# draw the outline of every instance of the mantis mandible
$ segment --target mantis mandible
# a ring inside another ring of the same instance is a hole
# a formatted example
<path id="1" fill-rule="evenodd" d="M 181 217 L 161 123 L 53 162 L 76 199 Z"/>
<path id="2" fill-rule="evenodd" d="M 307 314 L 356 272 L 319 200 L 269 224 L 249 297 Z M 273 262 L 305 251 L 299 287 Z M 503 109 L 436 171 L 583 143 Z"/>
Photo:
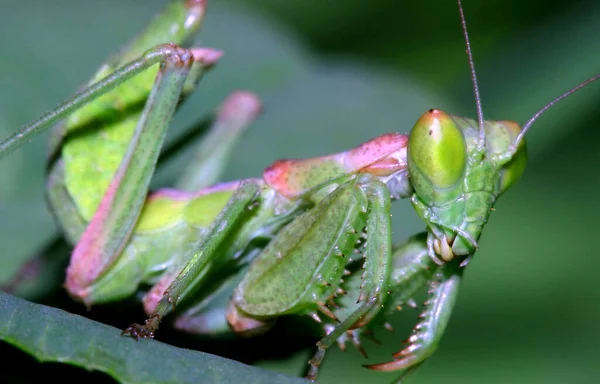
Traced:
<path id="1" fill-rule="evenodd" d="M 309 315 L 321 322 L 326 333 L 311 364 L 309 377 L 314 379 L 326 349 L 334 343 L 359 342 L 362 333 L 386 318 L 398 306 L 413 304 L 411 298 L 421 288 L 430 287 L 430 299 L 408 347 L 400 352 L 396 361 L 370 366 L 377 370 L 416 369 L 435 349 L 443 333 L 456 298 L 463 270 L 475 252 L 478 240 L 495 199 L 519 178 L 525 165 L 523 136 L 531 124 L 551 105 L 597 77 L 564 94 L 535 115 L 522 129 L 510 122 L 484 122 L 478 94 L 474 66 L 470 59 L 478 106 L 478 121 L 448 115 L 436 109 L 423 114 L 409 135 L 385 134 L 344 153 L 312 159 L 279 161 L 267 169 L 262 178 L 216 184 L 219 174 L 215 159 L 224 159 L 242 130 L 257 115 L 261 104 L 251 93 L 236 93 L 224 105 L 197 159 L 177 190 L 160 190 L 147 197 L 148 186 L 169 121 L 182 95 L 191 92 L 201 75 L 218 61 L 219 51 L 160 44 L 168 41 L 183 45 L 200 24 L 206 5 L 204 1 L 174 2 L 155 23 L 128 50 L 102 68 L 83 93 L 0 144 L 0 153 L 8 153 L 29 137 L 63 119 L 53 135 L 48 196 L 52 209 L 67 238 L 76 245 L 67 275 L 67 289 L 72 296 L 88 305 L 120 299 L 137 291 L 142 283 L 154 284 L 143 300 L 150 319 L 125 331 L 135 337 L 152 337 L 161 319 L 174 310 L 176 303 L 187 303 L 183 313 L 177 313 L 176 327 L 190 331 L 207 331 L 195 328 L 209 297 L 232 281 L 239 281 L 226 315 L 235 332 L 250 334 L 266 331 L 277 317 L 290 314 Z M 415 236 L 401 246 L 391 247 L 390 201 L 408 197 L 428 227 L 427 233 Z M 172 23 L 179 25 L 178 36 L 168 35 Z M 357 249 L 365 260 L 351 258 Z M 95 160 L 107 160 L 99 168 Z"/>

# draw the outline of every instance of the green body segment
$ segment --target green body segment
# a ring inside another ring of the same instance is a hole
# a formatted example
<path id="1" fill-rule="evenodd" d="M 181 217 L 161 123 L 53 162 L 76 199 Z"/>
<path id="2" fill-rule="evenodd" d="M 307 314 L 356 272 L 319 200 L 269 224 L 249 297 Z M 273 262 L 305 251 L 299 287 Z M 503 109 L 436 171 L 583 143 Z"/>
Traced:
<path id="1" fill-rule="evenodd" d="M 95 212 L 126 152 L 142 113 L 145 102 L 154 84 L 158 69 L 158 65 L 143 72 L 75 112 L 61 125 L 57 127 L 52 140 L 54 145 L 60 145 L 61 157 L 64 162 L 64 175 L 66 188 L 84 222 L 89 221 Z M 91 80 L 90 85 L 112 73 L 115 69 L 140 56 L 148 49 L 163 43 L 185 44 L 199 28 L 203 18 L 204 8 L 197 6 L 188 6 L 184 1 L 173 1 L 167 7 L 147 28 L 138 38 L 133 41 L 119 54 L 102 66 Z M 190 92 L 202 71 L 199 65 L 194 65 L 188 76 L 185 92 Z"/>
<path id="2" fill-rule="evenodd" d="M 125 249 L 115 263 L 89 287 L 90 294 L 86 299 L 94 303 L 108 302 L 127 297 L 137 291 L 141 283 L 154 284 L 171 266 L 184 263 L 194 246 L 229 200 L 237 187 L 236 183 L 214 187 L 194 193 L 187 193 L 168 190 L 158 191 L 147 200 L 135 229 Z"/>
<path id="3" fill-rule="evenodd" d="M 498 196 L 514 183 L 523 173 L 526 161 L 524 143 L 522 142 L 517 152 L 508 163 L 500 160 L 514 141 L 520 130 L 516 123 L 504 121 L 485 121 L 484 126 L 486 136 L 484 148 L 480 146 L 478 125 L 476 121 L 446 114 L 438 110 L 431 110 L 421 117 L 411 134 L 408 152 L 408 167 L 415 191 L 412 201 L 418 213 L 428 225 L 434 235 L 441 243 L 436 243 L 436 250 L 444 259 L 449 260 L 458 255 L 468 255 L 474 252 L 483 227 Z M 456 168 L 446 167 L 449 154 L 465 159 L 465 165 L 459 172 Z M 451 248 L 451 253 L 441 251 L 445 246 L 446 242 Z M 465 148 L 466 152 L 460 154 L 456 148 Z M 437 132 L 435 127 L 441 127 Z"/>
<path id="4" fill-rule="evenodd" d="M 357 304 L 342 322 L 327 329 L 327 334 L 318 344 L 318 351 L 310 362 L 309 378 L 314 378 L 327 348 L 352 329 L 363 327 L 371 322 L 382 309 L 389 294 L 389 280 L 391 268 L 391 224 L 389 215 L 391 198 L 389 188 L 377 177 L 368 173 L 362 173 L 355 176 L 347 176 L 348 181 L 341 183 L 330 193 L 313 208 L 298 217 L 284 228 L 255 259 L 234 293 L 232 300 L 233 309 L 228 317 L 233 328 L 244 332 L 265 327 L 265 321 L 287 314 L 309 314 L 320 321 L 317 311 L 321 312 L 332 319 L 337 320 L 331 303 L 343 290 L 342 277 L 347 274 L 345 268 L 349 265 L 356 250 L 364 250 L 362 282 L 354 297 Z M 365 236 L 366 244 L 360 240 Z"/>
<path id="5" fill-rule="evenodd" d="M 369 201 L 369 211 L 366 228 L 368 239 L 364 245 L 364 272 L 362 276 L 363 282 L 359 301 L 377 297 L 379 304 L 387 297 L 387 292 L 390 269 L 392 241 L 391 218 L 391 198 L 389 189 L 377 178 L 369 174 L 359 176 L 358 181 L 361 182 Z M 368 323 L 374 314 L 364 315 L 361 322 Z M 379 305 L 374 305 L 375 314 L 380 309 Z"/>
<path id="6" fill-rule="evenodd" d="M 161 230 L 166 230 L 171 227 L 177 226 L 181 221 L 186 221 L 190 225 L 202 228 L 207 228 L 230 198 L 238 183 L 232 183 L 228 184 L 224 184 L 222 189 L 218 186 L 210 188 L 194 193 L 183 193 L 178 191 L 164 190 L 157 191 L 147 199 L 134 231 L 135 235 L 149 233 Z"/>
<path id="7" fill-rule="evenodd" d="M 265 170 L 264 177 L 267 183 L 288 197 L 293 198 L 301 197 L 309 191 L 326 183 L 330 183 L 337 178 L 347 175 L 348 171 L 339 160 L 340 155 L 327 156 L 327 157 L 296 160 L 279 160 Z"/>
<path id="8" fill-rule="evenodd" d="M 347 255 L 351 254 L 366 223 L 365 215 L 368 203 L 364 192 L 351 181 L 324 198 L 315 208 L 306 212 L 284 228 L 269 244 L 254 262 L 235 292 L 233 300 L 236 306 L 247 314 L 257 316 L 278 316 L 287 313 L 306 313 L 314 311 L 319 302 L 324 302 L 332 293 L 343 273 Z"/>

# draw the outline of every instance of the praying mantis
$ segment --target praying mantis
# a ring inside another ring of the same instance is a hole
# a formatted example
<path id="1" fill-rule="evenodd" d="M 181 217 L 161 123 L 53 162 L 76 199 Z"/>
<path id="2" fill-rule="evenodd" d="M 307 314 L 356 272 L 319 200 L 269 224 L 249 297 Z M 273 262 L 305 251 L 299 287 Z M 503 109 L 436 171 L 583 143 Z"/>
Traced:
<path id="1" fill-rule="evenodd" d="M 309 194 L 307 206 L 300 204 L 289 206 L 284 205 L 280 206 L 269 207 L 269 209 L 273 209 L 273 212 L 268 211 L 266 212 L 260 211 L 269 204 L 257 204 L 253 201 L 249 204 L 242 204 L 250 206 L 255 205 L 253 208 L 253 212 L 258 212 L 258 216 L 265 214 L 269 220 L 274 217 L 278 217 L 278 219 L 273 222 L 268 222 L 268 225 L 263 222 L 253 223 L 254 224 L 261 228 L 269 228 L 269 231 L 264 232 L 262 235 L 265 239 L 269 240 L 269 244 L 274 244 L 276 238 L 275 236 L 282 231 L 284 226 L 291 232 L 288 236 L 298 232 L 299 228 L 291 227 L 289 223 L 298 223 L 297 226 L 302 224 L 299 220 L 298 222 L 300 216 L 305 217 L 309 216 L 301 216 L 308 212 L 316 212 L 314 206 L 322 208 L 328 207 L 328 205 L 318 205 L 325 201 L 333 208 L 330 209 L 335 209 L 339 207 L 350 207 L 337 201 L 331 202 L 326 200 L 332 192 L 333 187 L 330 186 L 323 190 L 314 191 Z M 419 257 L 419 259 L 423 264 L 431 273 L 435 273 L 437 269 L 437 264 L 445 264 L 438 256 L 442 254 L 441 259 L 450 259 L 454 258 L 453 253 L 449 253 L 448 249 L 444 249 L 444 243 L 436 243 L 436 239 L 439 240 L 439 236 L 443 236 L 438 233 L 435 240 L 430 233 L 426 253 L 423 247 L 423 237 L 415 237 L 409 244 L 418 247 L 416 248 L 423 252 L 416 252 L 416 255 L 410 252 L 402 253 L 393 259 L 404 260 L 409 260 L 412 262 L 409 266 L 414 266 L 418 265 L 411 259 L 414 257 Z M 83 288 L 77 287 L 77 282 L 72 283 L 70 289 L 72 294 L 84 300 L 87 300 L 88 304 L 91 304 L 102 301 L 103 299 L 110 300 L 118 298 L 118 295 L 127 295 L 131 294 L 132 290 L 131 288 L 125 289 L 122 285 L 122 283 L 117 280 L 108 279 L 102 284 L 116 284 L 117 288 L 109 287 L 112 289 L 122 290 L 115 296 L 107 295 L 106 299 L 101 296 L 105 293 L 100 293 L 97 298 L 93 296 L 95 293 L 95 286 L 90 290 L 89 282 L 85 282 L 82 284 Z M 407 146 L 409 151 L 411 147 L 410 143 L 399 137 L 386 137 L 382 141 L 394 143 L 397 141 L 398 154 L 392 155 L 391 160 L 386 159 L 381 166 L 374 167 L 374 173 L 380 173 L 387 167 L 393 169 L 393 173 L 406 171 L 407 159 L 408 154 L 405 154 L 401 151 L 405 151 Z M 361 189 L 368 195 L 367 201 L 373 203 L 373 197 L 377 196 L 384 200 L 388 200 L 385 196 L 381 198 L 382 194 L 385 195 L 385 191 L 381 187 L 375 180 L 361 179 L 356 182 L 357 184 L 352 186 Z M 251 331 L 255 330 L 254 327 L 260 328 L 269 326 L 269 322 L 255 321 L 260 319 L 248 319 L 242 316 L 242 320 L 232 320 L 230 323 L 240 331 Z M 328 291 L 320 294 L 326 296 L 330 296 L 336 286 L 335 280 L 341 278 L 341 274 L 345 273 L 341 267 L 337 266 L 336 272 L 333 276 L 332 281 L 328 281 L 326 285 L 325 283 L 321 289 Z M 208 51 L 195 51 L 191 54 L 195 57 L 198 56 L 203 60 L 202 64 L 210 65 L 215 60 L 219 53 Z M 359 311 L 367 311 L 367 317 L 375 317 L 376 315 L 374 307 L 379 304 L 378 300 L 385 300 L 378 298 L 372 298 L 373 302 L 369 301 L 370 297 L 362 299 L 370 305 L 363 307 Z M 157 317 L 152 317 L 150 325 L 150 329 L 142 327 L 141 328 L 135 327 L 130 330 L 130 332 L 140 336 L 151 336 L 154 330 L 153 322 L 157 320 Z M 228 198 L 227 194 L 235 189 L 235 191 L 240 191 L 241 185 L 235 184 L 224 184 L 214 190 L 205 190 L 209 195 L 211 191 L 216 191 L 225 194 Z M 239 308 L 242 304 L 243 301 L 249 301 L 242 296 L 237 293 L 234 295 L 239 295 L 238 299 L 234 303 L 238 307 L 234 307 L 231 316 L 238 316 L 240 312 L 249 312 L 253 311 L 243 304 L 245 308 Z M 328 307 L 318 303 L 318 307 L 306 312 L 314 316 L 314 310 L 324 311 L 327 316 L 335 316 L 343 320 L 344 316 L 337 314 L 335 309 L 327 309 Z M 393 191 L 400 196 L 411 195 L 409 192 L 410 185 L 406 186 L 406 179 L 398 179 L 398 185 L 393 186 L 400 188 Z M 237 251 L 243 254 L 243 257 L 235 259 L 241 261 L 239 262 L 247 263 L 255 259 L 260 256 L 253 253 L 253 250 L 248 251 L 244 250 L 243 252 L 237 248 Z M 446 278 L 450 286 L 455 282 L 452 279 L 461 274 L 463 269 L 461 269 L 454 264 L 453 266 L 451 266 L 457 270 L 451 270 L 447 272 L 448 276 L 440 278 Z M 468 233 L 459 233 L 466 245 L 462 245 L 467 248 L 475 246 L 476 239 L 470 238 Z M 246 99 L 242 103 L 246 102 L 253 105 L 253 107 L 248 109 L 252 110 L 250 114 L 251 116 L 256 109 L 256 105 L 255 101 L 252 101 L 252 96 L 246 95 Z M 335 180 L 335 187 L 340 187 L 351 182 L 354 178 L 346 180 Z M 150 302 L 149 307 L 156 303 L 151 300 L 160 299 L 160 294 L 153 296 L 149 294 L 147 302 Z M 241 194 L 245 193 L 248 195 L 252 195 L 252 190 L 247 190 L 254 187 L 251 186 L 256 184 L 248 183 L 243 186 L 251 185 L 246 189 L 239 193 Z M 421 277 L 425 280 L 429 280 L 433 277 L 423 275 L 424 271 L 417 271 L 415 277 Z M 349 297 L 353 294 L 360 298 L 360 294 L 358 290 L 347 290 L 348 294 L 342 297 Z M 165 263 L 170 262 L 181 262 L 173 259 L 165 261 L 162 259 L 160 263 L 162 268 L 170 267 Z M 355 217 L 354 221 L 358 227 L 364 226 L 365 222 L 364 219 L 356 219 Z M 77 233 L 78 231 L 73 232 L 75 233 L 67 234 L 74 240 L 82 235 L 81 233 Z M 406 272 L 405 266 L 400 265 L 396 271 L 401 274 Z M 266 314 L 259 312 L 257 317 L 274 317 L 272 313 Z M 159 273 L 164 272 L 164 269 L 154 268 L 149 274 Z M 171 311 L 170 307 L 171 303 L 163 303 L 164 311 Z M 326 322 L 326 326 L 331 327 L 335 324 L 326 319 L 321 319 Z M 286 214 L 281 216 L 273 213 L 276 211 L 286 211 Z M 246 279 L 242 284 L 251 288 L 252 288 L 254 284 L 248 283 Z M 277 184 L 277 188 L 273 188 L 276 192 L 280 193 L 283 188 Z M 370 210 L 377 210 L 376 205 L 369 205 L 367 209 Z M 110 236 L 108 237 L 109 242 L 118 240 L 116 237 Z M 377 260 L 377 256 L 366 257 L 366 260 Z M 379 275 L 383 276 L 390 271 L 386 268 L 382 268 L 385 270 Z M 475 122 L 471 121 L 467 124 L 472 128 L 476 126 Z M 422 210 L 422 215 L 425 216 L 432 213 L 425 210 Z M 167 194 L 163 195 L 158 195 L 158 200 L 162 197 L 168 198 L 170 195 Z M 128 231 L 116 231 L 120 234 L 126 236 Z M 206 236 L 207 239 L 216 239 L 217 237 L 215 232 L 215 236 Z M 363 312 L 357 312 L 353 315 L 357 318 L 362 317 L 359 315 Z M 509 177 L 511 181 L 505 183 L 509 184 L 512 182 L 512 178 L 516 179 L 518 175 Z M 339 170 L 329 170 L 335 174 L 339 176 Z M 341 192 L 340 191 L 340 196 L 333 194 L 336 199 L 342 199 Z M 374 291 L 381 290 L 381 286 L 375 286 Z M 368 269 L 369 273 L 376 274 L 378 273 L 376 271 Z M 456 153 L 464 152 L 465 148 L 463 146 L 462 150 L 458 149 Z M 211 222 L 211 219 L 215 219 L 217 213 L 213 213 L 213 216 L 208 221 Z M 76 275 L 79 270 L 75 266 L 72 270 L 78 270 L 72 274 Z M 360 197 L 352 196 L 352 199 L 362 199 L 365 197 Z M 199 249 L 207 248 L 206 244 L 199 246 Z M 340 327 L 336 332 L 344 331 L 344 327 Z M 235 199 L 234 202 L 242 202 L 245 200 L 239 199 Z M 474 249 L 468 249 L 467 254 L 471 254 Z M 335 341 L 333 337 L 330 336 L 328 341 Z M 439 120 L 447 121 L 447 117 L 443 117 Z M 356 233 L 361 232 L 362 228 L 357 228 Z M 294 195 L 294 191 L 290 192 L 285 192 L 290 195 Z M 424 252 L 427 257 L 420 259 Z M 283 312 L 278 312 L 276 309 L 276 315 L 283 314 Z M 261 200 L 269 200 L 261 195 L 261 196 Z M 265 193 L 274 193 L 273 190 L 269 190 Z M 273 167 L 277 170 L 281 168 L 281 162 L 279 167 Z M 181 198 L 182 196 L 171 195 L 176 198 Z M 252 275 L 251 271 L 247 276 L 256 276 L 256 274 Z M 451 292 L 455 293 L 457 289 L 453 288 Z M 258 246 L 257 249 L 262 249 L 264 246 Z M 373 254 L 375 251 L 369 251 L 368 254 Z M 246 289 L 242 289 L 235 292 L 242 292 Z M 347 189 L 340 188 L 342 190 L 347 193 Z M 422 209 L 424 205 L 416 205 Z M 187 257 L 182 257 L 183 261 L 186 261 Z M 463 135 L 467 136 L 467 132 L 462 132 Z M 351 277 L 359 276 L 356 274 L 352 274 Z M 231 269 L 237 269 L 239 266 L 235 266 Z M 357 212 L 356 215 L 360 216 L 361 212 Z M 89 261 L 91 259 L 84 257 L 85 260 Z M 388 279 L 384 277 L 382 278 L 385 282 Z M 307 268 L 306 272 L 311 272 L 311 270 Z M 353 323 L 356 323 L 356 319 L 352 319 Z M 252 231 L 257 229 L 251 226 Z M 363 169 L 366 167 L 362 166 L 358 169 Z M 205 279 L 211 276 L 210 275 L 206 275 Z M 244 239 L 241 235 L 238 239 Z M 391 176 L 391 175 L 383 175 L 386 177 Z M 275 183 L 271 182 L 268 184 L 271 185 Z M 221 200 L 221 207 L 224 202 Z M 373 282 L 373 279 L 366 279 Z M 378 140 L 376 144 L 381 144 Z M 265 179 L 267 179 L 268 175 L 265 175 Z M 310 196 L 313 192 L 315 196 Z M 205 205 L 204 209 L 209 209 Z M 380 224 L 375 223 L 375 227 Z M 276 252 L 279 248 L 274 248 Z M 182 266 L 177 266 L 176 270 Z M 73 280 L 78 280 L 74 276 Z M 425 352 L 430 353 L 429 349 Z M 262 188 L 265 186 L 261 185 L 259 186 Z M 86 196 L 90 193 L 84 193 Z M 91 235 L 89 236 L 94 238 L 96 237 Z M 368 234 L 367 236 L 367 245 L 368 243 Z M 345 324 L 349 326 L 354 324 Z M 317 375 L 313 373 L 312 377 Z M 480 130 L 478 134 L 482 134 Z M 361 149 L 365 149 L 365 147 L 361 147 Z M 370 150 L 366 152 L 372 153 Z M 317 181 L 321 182 L 324 180 L 319 180 Z M 320 182 L 317 186 L 321 186 Z M 370 190 L 374 188 L 376 191 Z M 153 223 L 149 223 L 150 227 Z M 111 254 L 115 252 L 107 252 Z M 104 269 L 100 272 L 104 273 Z M 331 274 L 330 270 L 327 274 Z M 323 159 L 318 160 L 323 162 Z M 87 290 L 93 293 L 90 293 L 85 290 Z M 408 298 L 403 300 L 408 301 Z M 152 310 L 147 311 L 152 313 Z M 518 174 L 520 172 L 514 171 Z M 388 242 L 384 240 L 383 243 Z M 120 247 L 118 244 L 116 248 Z M 149 276 L 154 278 L 156 276 Z M 418 285 L 415 289 L 420 287 Z M 259 311 L 263 309 L 260 307 Z M 76 227 L 77 223 L 73 226 Z M 91 279 L 94 280 L 95 276 Z M 285 197 L 291 197 L 285 195 Z M 365 221 L 368 223 L 368 219 Z M 348 307 L 351 304 L 347 304 Z M 370 311 L 373 311 L 372 315 Z M 314 364 L 315 367 L 318 364 Z M 510 132 L 508 134 L 510 137 Z M 292 169 L 294 169 L 292 164 Z M 347 252 L 342 252 L 343 254 Z"/>

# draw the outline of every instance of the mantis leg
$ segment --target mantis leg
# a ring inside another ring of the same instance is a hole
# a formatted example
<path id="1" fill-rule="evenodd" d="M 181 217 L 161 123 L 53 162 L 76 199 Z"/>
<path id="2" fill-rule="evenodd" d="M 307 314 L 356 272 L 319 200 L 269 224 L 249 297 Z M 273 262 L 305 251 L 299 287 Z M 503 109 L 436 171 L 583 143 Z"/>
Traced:
<path id="1" fill-rule="evenodd" d="M 172 45 L 162 45 L 146 52 L 141 58 L 110 76 L 99 85 L 93 85 L 62 107 L 38 120 L 24 130 L 28 132 L 52 121 L 64 114 L 65 109 L 72 110 L 99 93 L 99 89 L 104 92 L 153 64 L 160 61 L 160 68 L 155 82 L 127 151 L 110 185 L 104 195 L 97 210 L 74 250 L 70 265 L 67 271 L 67 288 L 72 295 L 85 300 L 87 288 L 100 274 L 120 253 L 127 241 L 139 216 L 169 122 L 179 101 L 186 78 L 194 61 L 210 67 L 214 59 L 211 52 L 188 50 Z M 9 138 L 9 144 L 16 145 Z"/>
<path id="2" fill-rule="evenodd" d="M 152 338 L 162 318 L 172 311 L 178 301 L 182 299 L 195 288 L 197 282 L 202 276 L 209 264 L 218 264 L 223 253 L 218 250 L 244 218 L 244 212 L 248 210 L 248 206 L 257 200 L 261 191 L 261 186 L 253 181 L 243 184 L 238 188 L 229 201 L 208 229 L 194 254 L 164 292 L 161 298 L 143 326 L 135 324 L 124 330 L 122 334 L 128 334 L 135 338 Z"/>
<path id="3" fill-rule="evenodd" d="M 391 371 L 407 369 L 398 379 L 399 383 L 405 376 L 411 373 L 435 352 L 447 325 L 458 294 L 464 268 L 460 267 L 460 260 L 455 260 L 438 268 L 430 283 L 429 298 L 425 303 L 426 309 L 420 315 L 420 321 L 415 327 L 413 333 L 407 341 L 409 345 L 402 350 L 394 354 L 395 360 L 391 362 L 370 365 L 366 367 L 380 371 Z"/>
<path id="4" fill-rule="evenodd" d="M 386 321 L 397 311 L 401 311 L 406 305 L 416 309 L 417 305 L 413 298 L 416 293 L 428 286 L 438 267 L 429 256 L 426 241 L 428 233 L 424 232 L 411 237 L 404 243 L 394 247 L 392 253 L 392 268 L 389 287 L 390 297 L 386 299 L 384 309 L 378 313 L 377 318 L 373 319 L 366 327 L 352 330 L 341 336 L 337 341 L 343 350 L 347 341 L 351 341 L 366 358 L 366 354 L 360 344 L 360 336 L 368 337 L 373 325 L 383 324 L 389 331 L 393 327 Z M 359 291 L 363 281 L 359 273 L 351 273 L 345 281 L 343 287 L 348 291 L 337 298 L 336 303 L 338 307 L 333 311 L 338 318 L 345 319 L 360 306 L 356 302 L 355 293 Z M 356 265 L 351 265 L 352 270 L 356 271 Z M 334 329 L 333 325 L 327 325 Z"/>
<path id="5" fill-rule="evenodd" d="M 358 301 L 363 303 L 327 335 L 317 343 L 318 350 L 309 362 L 310 366 L 307 379 L 316 380 L 318 369 L 325 355 L 326 349 L 335 343 L 346 331 L 364 326 L 369 323 L 371 319 L 377 315 L 387 294 L 389 276 L 391 269 L 391 230 L 390 207 L 391 203 L 389 191 L 386 186 L 371 175 L 366 174 L 361 177 L 360 184 L 367 194 L 370 207 L 370 213 L 367 220 L 367 238 L 364 255 L 365 261 L 364 265 L 363 282 L 360 288 L 361 292 Z"/>
<path id="6" fill-rule="evenodd" d="M 226 160 L 234 146 L 245 129 L 259 115 L 261 104 L 257 96 L 249 92 L 238 91 L 233 93 L 224 101 L 215 117 L 207 134 L 202 140 L 196 152 L 195 158 L 179 180 L 176 188 L 192 192 L 196 192 L 217 182 L 226 164 Z M 76 244 L 79 240 L 85 229 L 87 222 L 82 216 L 68 191 L 65 179 L 64 161 L 60 160 L 51 166 L 48 181 L 47 196 L 53 208 L 52 212 L 61 226 L 66 236 L 71 244 Z"/>
<path id="7" fill-rule="evenodd" d="M 110 75 L 80 92 L 51 111 L 43 115 L 18 131 L 0 142 L 0 158 L 6 156 L 26 143 L 30 138 L 39 134 L 50 128 L 53 124 L 92 101 L 103 95 L 154 65 L 161 63 L 161 72 L 172 71 L 173 63 L 166 65 L 167 61 L 174 61 L 183 50 L 173 45 L 162 45 L 147 51 L 139 58 L 122 67 Z M 192 49 L 185 52 L 193 54 L 194 60 L 202 63 L 206 66 L 213 65 L 220 55 L 218 51 L 203 49 Z"/>
<path id="8" fill-rule="evenodd" d="M 247 267 L 241 267 L 235 275 L 225 281 L 219 280 L 220 286 L 215 289 L 210 297 L 186 310 L 182 314 L 177 314 L 174 323 L 174 328 L 188 333 L 214 336 L 221 335 L 234 334 L 227 320 L 227 307 L 231 298 L 233 291 L 242 279 L 244 275 L 247 271 Z M 261 250 L 255 250 L 257 254 Z"/>

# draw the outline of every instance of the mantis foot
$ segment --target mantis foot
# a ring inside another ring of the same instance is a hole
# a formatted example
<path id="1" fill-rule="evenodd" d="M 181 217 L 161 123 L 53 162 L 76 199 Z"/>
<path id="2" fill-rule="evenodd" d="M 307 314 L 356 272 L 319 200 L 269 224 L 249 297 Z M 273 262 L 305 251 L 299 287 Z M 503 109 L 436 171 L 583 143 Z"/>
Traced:
<path id="1" fill-rule="evenodd" d="M 122 331 L 121 336 L 130 336 L 136 340 L 150 338 L 154 338 L 154 334 L 157 329 L 160 322 L 160 315 L 156 314 L 150 317 L 145 321 L 144 325 L 138 324 L 133 324 L 129 326 L 129 327 Z"/>

